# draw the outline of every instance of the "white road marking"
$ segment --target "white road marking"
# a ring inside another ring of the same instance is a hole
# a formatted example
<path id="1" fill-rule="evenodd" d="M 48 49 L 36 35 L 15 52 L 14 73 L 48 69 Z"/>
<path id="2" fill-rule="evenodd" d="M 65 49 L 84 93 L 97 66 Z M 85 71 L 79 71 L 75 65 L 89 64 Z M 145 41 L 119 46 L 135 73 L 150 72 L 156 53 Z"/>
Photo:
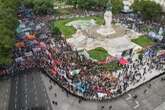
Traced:
<path id="1" fill-rule="evenodd" d="M 25 99 L 25 103 L 27 106 L 27 99 Z"/>
<path id="2" fill-rule="evenodd" d="M 137 109 L 140 105 L 138 101 L 135 101 L 136 105 L 135 104 L 134 109 Z"/>
<path id="3" fill-rule="evenodd" d="M 16 85 L 18 85 L 18 80 L 16 80 Z"/>
<path id="4" fill-rule="evenodd" d="M 17 96 L 18 92 L 16 89 L 16 94 Z"/>
<path id="5" fill-rule="evenodd" d="M 17 109 L 17 106 L 15 102 L 15 109 Z"/>
<path id="6" fill-rule="evenodd" d="M 27 99 L 27 94 L 25 94 L 25 98 Z"/>
<path id="7" fill-rule="evenodd" d="M 132 95 L 130 94 L 128 94 L 128 97 L 126 99 L 127 101 L 131 99 L 132 99 Z"/>
<path id="8" fill-rule="evenodd" d="M 18 89 L 18 85 L 16 85 L 16 91 Z"/>
<path id="9" fill-rule="evenodd" d="M 10 92 L 9 91 L 8 87 L 6 90 L 6 93 Z"/>

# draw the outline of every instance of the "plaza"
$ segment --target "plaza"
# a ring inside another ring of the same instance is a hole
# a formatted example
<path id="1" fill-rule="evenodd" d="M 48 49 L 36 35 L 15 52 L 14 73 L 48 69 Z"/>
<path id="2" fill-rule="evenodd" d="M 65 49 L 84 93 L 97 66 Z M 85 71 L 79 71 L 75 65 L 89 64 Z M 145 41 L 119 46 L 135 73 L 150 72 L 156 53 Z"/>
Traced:
<path id="1" fill-rule="evenodd" d="M 0 42 L 0 87 L 1 91 L 0 98 L 0 110 L 31 110 L 35 109 L 46 110 L 118 110 L 163 110 L 165 101 L 164 93 L 165 69 L 165 22 L 163 8 L 157 2 L 138 0 L 131 3 L 129 1 L 117 0 L 89 1 L 89 0 L 73 2 L 73 0 L 42 0 L 14 1 L 10 2 L 0 0 L 3 6 L 0 9 L 4 11 L 0 27 L 1 29 L 0 34 L 3 38 Z M 9 10 L 5 9 L 10 6 Z M 9 15 L 4 13 L 10 13 Z"/>

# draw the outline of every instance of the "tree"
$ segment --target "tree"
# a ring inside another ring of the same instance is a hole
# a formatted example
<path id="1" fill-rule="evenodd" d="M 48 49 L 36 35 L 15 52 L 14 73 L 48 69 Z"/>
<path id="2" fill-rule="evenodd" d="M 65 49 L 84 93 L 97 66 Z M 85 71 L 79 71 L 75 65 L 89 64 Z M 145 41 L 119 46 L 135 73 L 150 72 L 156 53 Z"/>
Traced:
<path id="1" fill-rule="evenodd" d="M 154 1 L 144 0 L 135 0 L 135 1 L 132 6 L 135 12 L 136 12 L 140 13 L 143 17 L 144 19 L 149 20 L 155 20 L 160 17 L 162 10 L 161 6 L 155 2 Z"/>
<path id="2" fill-rule="evenodd" d="M 78 0 L 77 3 L 79 8 L 84 9 L 88 9 L 86 10 L 91 9 L 93 9 L 91 8 L 96 7 L 97 3 L 96 5 L 96 0 Z"/>
<path id="3" fill-rule="evenodd" d="M 77 9 L 78 1 L 78 0 L 67 0 L 66 3 L 70 5 L 73 5 L 75 9 L 76 7 Z"/>
<path id="4" fill-rule="evenodd" d="M 19 7 L 20 1 L 18 0 L 0 0 L 0 31 L 1 29 L 0 34 L 0 40 L 1 38 L 0 43 L 0 64 L 7 64 L 11 63 L 12 59 L 11 58 L 11 52 L 12 54 L 11 50 L 14 45 L 15 33 L 16 33 L 15 30 L 17 23 L 17 18 L 16 13 L 18 5 Z"/>
<path id="5" fill-rule="evenodd" d="M 107 4 L 108 0 L 96 0 L 97 6 L 98 9 L 103 10 L 105 9 Z"/>
<path id="6" fill-rule="evenodd" d="M 26 7 L 34 8 L 33 9 L 34 13 L 41 15 L 48 14 L 48 13 L 53 11 L 53 6 L 54 8 L 53 1 L 54 0 L 24 0 L 24 3 Z"/>
<path id="7" fill-rule="evenodd" d="M 67 0 L 67 4 L 73 5 L 75 8 L 85 9 L 90 10 L 91 9 L 95 9 L 104 10 L 106 8 L 107 2 L 110 0 Z M 112 10 L 113 13 L 115 14 L 119 13 L 122 9 L 123 8 L 123 4 L 122 0 L 111 0 L 113 9 Z"/>
<path id="8" fill-rule="evenodd" d="M 112 12 L 113 14 L 117 14 L 122 10 L 123 6 L 123 1 L 121 0 L 111 0 L 112 4 Z"/>

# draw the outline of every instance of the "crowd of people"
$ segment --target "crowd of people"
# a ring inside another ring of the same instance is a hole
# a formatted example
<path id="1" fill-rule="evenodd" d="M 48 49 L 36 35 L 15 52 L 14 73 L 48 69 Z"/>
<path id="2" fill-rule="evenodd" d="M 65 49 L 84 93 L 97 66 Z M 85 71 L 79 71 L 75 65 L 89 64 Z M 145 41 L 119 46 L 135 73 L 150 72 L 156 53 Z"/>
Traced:
<path id="1" fill-rule="evenodd" d="M 149 20 L 147 21 L 145 21 L 141 18 L 143 17 L 140 17 L 136 14 L 135 13 L 127 14 L 120 13 L 120 14 L 114 16 L 113 15 L 114 19 L 113 18 L 114 22 L 123 24 L 127 26 L 129 28 L 141 33 L 145 33 L 149 31 L 159 32 L 160 28 L 163 28 L 164 32 L 165 30 L 165 25 L 164 27 L 165 21 L 164 23 L 162 22 L 157 22 Z"/>
<path id="2" fill-rule="evenodd" d="M 33 68 L 44 68 L 48 67 L 49 55 L 48 57 L 49 52 L 48 52 L 46 43 L 50 43 L 51 41 L 51 32 L 48 25 L 50 20 L 52 20 L 53 17 L 49 15 L 48 16 L 44 16 L 42 17 L 34 15 L 31 9 L 28 9 L 23 6 L 20 6 L 18 10 L 17 15 L 19 19 L 19 24 L 16 30 L 17 34 L 15 40 L 16 38 L 16 42 L 15 46 L 12 51 L 13 52 L 13 56 L 12 57 L 14 61 L 13 62 L 7 69 L 3 69 L 0 75 L 2 76 L 6 76 L 8 75 L 12 76 L 17 74 L 18 72 L 16 71 L 21 71 Z M 47 52 L 47 53 L 45 52 L 46 50 Z"/>
<path id="3" fill-rule="evenodd" d="M 76 94 L 86 99 L 98 99 L 96 100 L 109 99 L 118 96 L 131 89 L 141 82 L 145 82 L 148 78 L 152 78 L 153 76 L 151 75 L 159 75 L 161 71 L 165 71 L 165 67 L 160 63 L 159 59 L 153 59 L 150 57 L 144 57 L 144 58 L 140 60 L 132 61 L 132 59 L 129 60 L 129 64 L 124 66 L 122 70 L 112 72 L 112 73 L 101 68 L 96 63 L 84 58 L 82 59 L 75 53 L 70 50 L 71 49 L 67 43 L 62 40 L 62 41 L 59 42 L 63 44 L 60 44 L 56 42 L 55 44 L 59 45 L 59 49 L 58 46 L 55 46 L 57 50 L 59 50 L 59 51 L 55 53 L 58 59 L 59 63 L 57 65 L 56 63 L 56 68 L 51 71 L 47 72 L 49 73 L 52 72 L 52 75 L 55 80 L 62 86 L 69 91 L 74 94 Z M 154 72 L 156 73 L 151 73 Z"/>
<path id="4" fill-rule="evenodd" d="M 65 39 L 60 36 L 56 36 L 52 34 L 49 24 L 49 20 L 52 20 L 52 16 L 40 17 L 33 14 L 31 9 L 28 9 L 23 6 L 19 8 L 18 15 L 20 24 L 17 29 L 16 44 L 15 48 L 13 50 L 13 55 L 14 63 L 7 70 L 3 71 L 7 74 L 15 75 L 19 71 L 26 71 L 27 69 L 36 68 L 43 69 L 61 86 L 67 91 L 73 94 L 81 97 L 85 99 L 97 99 L 95 100 L 110 99 L 119 96 L 131 89 L 144 82 L 147 81 L 147 78 L 152 78 L 155 74 L 155 76 L 160 74 L 160 72 L 165 71 L 164 65 L 160 63 L 159 59 L 154 57 L 145 57 L 140 60 L 138 59 L 134 60 L 130 58 L 128 64 L 123 66 L 120 70 L 112 71 L 105 70 L 102 65 L 89 59 L 84 56 L 80 56 L 77 51 L 73 51 L 71 46 L 67 43 Z M 158 71 L 155 73 L 153 72 Z"/>

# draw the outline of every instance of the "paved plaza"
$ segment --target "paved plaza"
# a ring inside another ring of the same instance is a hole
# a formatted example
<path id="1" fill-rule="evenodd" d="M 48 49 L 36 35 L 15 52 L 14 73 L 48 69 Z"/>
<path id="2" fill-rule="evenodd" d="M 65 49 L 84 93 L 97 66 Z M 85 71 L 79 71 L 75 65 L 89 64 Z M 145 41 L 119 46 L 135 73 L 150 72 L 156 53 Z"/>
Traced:
<path id="1" fill-rule="evenodd" d="M 42 80 L 43 80 L 46 87 L 47 92 L 48 90 L 48 95 L 51 101 L 57 101 L 58 103 L 58 105 L 56 105 L 52 104 L 53 110 L 163 110 L 163 109 L 165 106 L 165 82 L 161 81 L 161 77 L 165 77 L 165 75 L 163 75 L 141 86 L 136 89 L 129 92 L 120 97 L 119 98 L 104 102 L 97 102 L 83 101 L 80 103 L 79 104 L 79 99 L 68 94 L 63 90 L 51 81 L 50 80 L 49 78 L 44 75 L 42 75 Z M 52 89 L 50 90 L 49 88 L 52 84 Z M 134 98 L 134 94 L 136 96 L 137 94 L 137 98 Z M 110 106 L 112 106 L 112 109 L 110 109 Z M 55 94 L 57 95 L 55 98 Z"/>

